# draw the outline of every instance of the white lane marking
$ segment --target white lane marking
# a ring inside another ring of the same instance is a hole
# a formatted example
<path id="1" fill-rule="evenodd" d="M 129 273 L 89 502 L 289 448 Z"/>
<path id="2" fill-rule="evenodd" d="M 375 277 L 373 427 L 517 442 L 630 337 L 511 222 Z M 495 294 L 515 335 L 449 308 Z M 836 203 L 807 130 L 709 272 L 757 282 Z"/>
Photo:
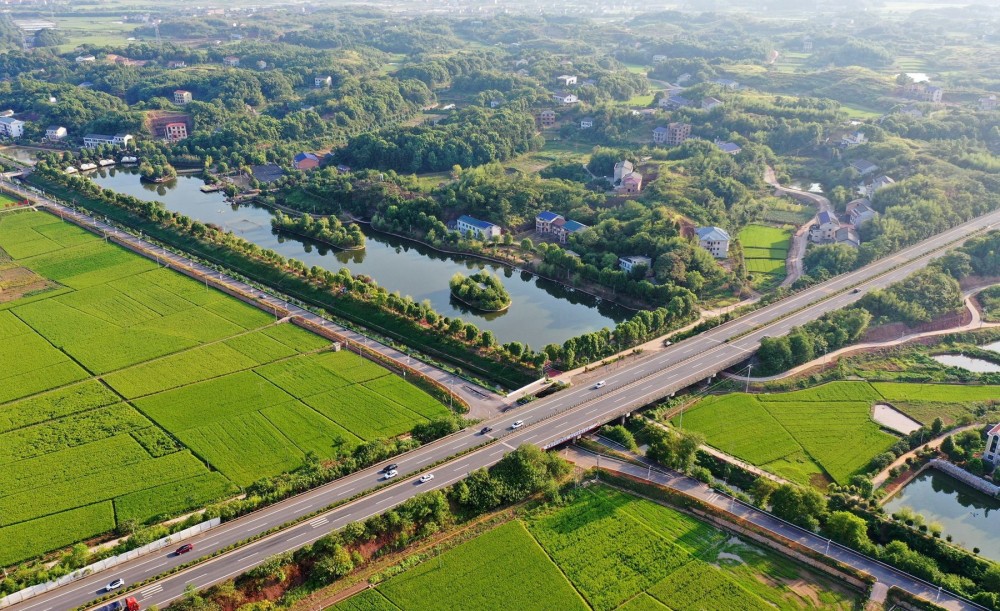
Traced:
<path id="1" fill-rule="evenodd" d="M 309 534 L 308 532 L 304 532 L 302 533 L 289 538 L 291 540 L 293 540 Z"/>
<path id="2" fill-rule="evenodd" d="M 394 499 L 391 497 L 387 497 L 377 502 L 374 504 L 379 505 L 384 504 L 384 503 L 392 501 Z"/>
<path id="3" fill-rule="evenodd" d="M 317 528 L 328 523 L 329 519 L 325 516 L 322 516 L 318 518 L 310 521 L 309 523 L 313 528 Z"/>

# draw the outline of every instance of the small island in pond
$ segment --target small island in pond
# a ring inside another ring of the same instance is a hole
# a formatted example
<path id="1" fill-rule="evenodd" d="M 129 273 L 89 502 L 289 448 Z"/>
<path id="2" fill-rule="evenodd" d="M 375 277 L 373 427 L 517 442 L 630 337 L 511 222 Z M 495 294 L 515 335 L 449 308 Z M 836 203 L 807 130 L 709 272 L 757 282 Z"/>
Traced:
<path id="1" fill-rule="evenodd" d="M 356 223 L 345 225 L 335 218 L 331 217 L 325 217 L 315 220 L 310 214 L 304 214 L 299 217 L 292 217 L 277 211 L 272 219 L 272 226 L 275 230 L 305 237 L 346 250 L 359 250 L 365 247 L 365 237 Z"/>
<path id="2" fill-rule="evenodd" d="M 143 160 L 139 167 L 139 173 L 142 180 L 147 182 L 160 183 L 166 182 L 175 179 L 177 175 L 175 168 L 170 164 L 165 156 L 161 154 L 153 154 L 147 159 Z"/>
<path id="3" fill-rule="evenodd" d="M 511 299 L 498 276 L 485 270 L 467 277 L 460 273 L 456 273 L 449 282 L 451 293 L 458 300 L 476 309 L 489 312 L 497 312 L 505 310 L 511 306 Z"/>

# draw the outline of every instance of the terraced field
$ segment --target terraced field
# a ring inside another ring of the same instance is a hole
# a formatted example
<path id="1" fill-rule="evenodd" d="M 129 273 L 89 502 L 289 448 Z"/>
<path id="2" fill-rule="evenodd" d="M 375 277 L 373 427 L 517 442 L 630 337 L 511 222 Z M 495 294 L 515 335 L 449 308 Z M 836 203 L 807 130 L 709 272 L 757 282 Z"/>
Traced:
<path id="1" fill-rule="evenodd" d="M 447 414 L 447 408 L 421 390 L 374 363 L 347 352 L 333 352 L 327 340 L 287 323 L 277 323 L 268 314 L 118 247 L 46 213 L 25 211 L 0 215 L 0 277 L 42 278 L 38 290 L 8 292 L 0 284 L 0 567 L 107 532 L 125 520 L 154 521 L 225 497 L 261 478 L 298 468 L 308 452 L 332 460 L 364 441 L 408 432 L 415 424 Z"/>
<path id="2" fill-rule="evenodd" d="M 580 609 L 633 611 L 667 609 L 690 610 L 853 609 L 853 595 L 777 555 L 752 546 L 677 511 L 610 488 L 595 486 L 582 490 L 571 504 L 521 521 L 510 522 L 331 608 L 336 611 L 365 611 L 433 609 L 495 609 L 499 610 Z"/>
<path id="3" fill-rule="evenodd" d="M 1000 387 L 926 384 L 849 382 L 833 382 L 799 391 L 753 395 L 741 393 L 706 397 L 684 413 L 683 426 L 687 429 L 702 432 L 710 445 L 798 483 L 822 485 L 829 481 L 843 484 L 863 469 L 874 456 L 889 449 L 899 438 L 882 429 L 870 417 L 875 403 L 888 403 L 920 422 L 929 423 L 937 414 L 947 412 L 949 406 L 1000 402 Z"/>

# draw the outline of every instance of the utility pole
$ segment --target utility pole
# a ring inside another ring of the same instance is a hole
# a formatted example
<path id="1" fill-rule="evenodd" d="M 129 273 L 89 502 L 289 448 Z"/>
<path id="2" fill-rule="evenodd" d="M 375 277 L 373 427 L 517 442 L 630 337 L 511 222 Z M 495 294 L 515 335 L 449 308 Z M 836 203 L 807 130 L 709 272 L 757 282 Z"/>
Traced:
<path id="1" fill-rule="evenodd" d="M 749 364 L 748 367 L 745 392 L 749 393 L 750 376 L 752 368 L 752 364 Z"/>

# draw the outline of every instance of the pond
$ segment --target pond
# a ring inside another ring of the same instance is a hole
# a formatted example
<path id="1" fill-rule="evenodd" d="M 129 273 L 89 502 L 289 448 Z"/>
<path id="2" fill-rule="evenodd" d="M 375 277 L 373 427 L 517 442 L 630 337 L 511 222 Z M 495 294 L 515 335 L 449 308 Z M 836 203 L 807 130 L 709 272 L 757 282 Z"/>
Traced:
<path id="1" fill-rule="evenodd" d="M 103 187 L 148 200 L 160 201 L 169 209 L 205 223 L 213 223 L 265 248 L 274 250 L 284 256 L 300 260 L 309 266 L 316 265 L 335 272 L 346 266 L 355 274 L 365 274 L 390 291 L 410 296 L 417 301 L 429 300 L 435 310 L 445 316 L 460 317 L 482 329 L 491 329 L 501 342 L 520 341 L 538 350 L 549 343 L 561 343 L 571 337 L 614 325 L 630 316 L 630 310 L 512 268 L 467 257 L 444 254 L 417 243 L 380 233 L 362 224 L 367 240 L 365 250 L 345 252 L 305 239 L 273 234 L 270 223 L 272 215 L 269 209 L 251 205 L 237 205 L 226 201 L 221 193 L 203 193 L 203 179 L 194 175 L 181 175 L 173 182 L 156 185 L 142 182 L 134 169 L 95 170 L 87 176 Z M 451 297 L 448 281 L 456 271 L 468 275 L 485 268 L 499 274 L 512 299 L 511 309 L 497 313 L 476 312 Z"/>
<path id="2" fill-rule="evenodd" d="M 944 365 L 951 367 L 957 367 L 979 373 L 989 373 L 1000 372 L 1000 365 L 981 359 L 969 357 L 962 355 L 935 355 L 931 357 L 936 361 Z"/>
<path id="3" fill-rule="evenodd" d="M 943 536 L 952 535 L 953 542 L 971 550 L 976 547 L 980 548 L 980 555 L 1000 561 L 1000 500 L 990 498 L 947 475 L 935 469 L 927 469 L 908 484 L 884 505 L 886 512 L 891 514 L 903 507 L 907 507 L 924 517 L 927 523 L 936 522 L 943 526 Z"/>
<path id="4" fill-rule="evenodd" d="M 885 427 L 905 435 L 917 430 L 921 427 L 920 423 L 916 421 L 889 405 L 885 404 L 876 404 L 873 408 L 873 412 L 872 417 L 874 421 Z"/>
<path id="5" fill-rule="evenodd" d="M 0 153 L 17 161 L 23 164 L 35 166 L 38 154 L 51 152 L 31 147 L 17 146 L 0 147 Z"/>

